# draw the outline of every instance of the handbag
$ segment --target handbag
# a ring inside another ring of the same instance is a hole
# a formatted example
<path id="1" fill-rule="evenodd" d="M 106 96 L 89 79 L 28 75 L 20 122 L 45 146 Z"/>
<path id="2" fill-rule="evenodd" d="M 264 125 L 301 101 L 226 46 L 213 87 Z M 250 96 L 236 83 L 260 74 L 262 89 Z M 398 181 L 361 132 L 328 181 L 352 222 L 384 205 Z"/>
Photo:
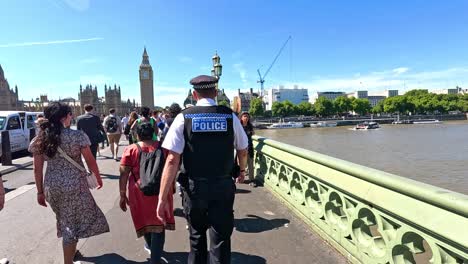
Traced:
<path id="1" fill-rule="evenodd" d="M 68 155 L 59 147 L 58 146 L 57 150 L 62 157 L 63 157 L 78 169 L 81 171 L 86 173 L 86 178 L 89 189 L 93 189 L 97 188 L 99 184 L 98 184 L 96 176 L 91 172 L 87 171 L 84 167 L 79 164 Z"/>

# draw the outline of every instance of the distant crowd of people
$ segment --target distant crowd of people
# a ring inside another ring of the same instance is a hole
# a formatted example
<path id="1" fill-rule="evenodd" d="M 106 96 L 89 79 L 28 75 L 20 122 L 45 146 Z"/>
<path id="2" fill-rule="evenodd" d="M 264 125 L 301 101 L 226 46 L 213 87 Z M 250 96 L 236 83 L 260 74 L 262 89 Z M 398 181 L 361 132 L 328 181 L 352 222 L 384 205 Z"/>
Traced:
<path id="1" fill-rule="evenodd" d="M 92 105 L 84 105 L 85 113 L 76 118 L 76 130 L 71 129 L 72 111 L 67 104 L 53 103 L 46 107 L 43 115 L 37 119 L 38 130 L 36 136 L 31 142 L 29 150 L 33 155 L 35 180 L 37 189 L 37 203 L 45 207 L 50 206 L 57 218 L 57 236 L 62 237 L 64 264 L 80 263 L 74 262 L 78 240 L 105 233 L 110 231 L 106 218 L 91 194 L 90 188 L 102 189 L 103 184 L 96 158 L 106 142 L 109 147 L 113 159 L 119 162 L 119 207 L 125 212 L 129 208 L 137 237 L 144 237 L 146 250 L 150 255 L 150 263 L 160 263 L 165 242 L 166 230 L 175 230 L 173 197 L 178 183 L 189 234 L 190 248 L 188 263 L 231 263 L 231 244 L 230 239 L 234 226 L 233 207 L 236 187 L 235 183 L 242 183 L 246 177 L 252 186 L 257 187 L 258 183 L 255 179 L 253 162 L 254 154 L 252 139 L 254 132 L 248 112 L 234 113 L 230 108 L 217 105 L 215 101 L 217 94 L 216 86 L 217 78 L 202 75 L 190 80 L 194 90 L 193 95 L 197 102 L 196 106 L 183 109 L 175 103 L 163 111 L 152 111 L 148 106 L 119 117 L 114 109 L 110 109 L 108 115 L 97 116 Z M 120 158 L 118 154 L 122 133 L 128 143 Z M 3 209 L 5 192 L 0 179 L 0 210 Z M 207 245 L 207 230 L 211 245 Z M 44 174 L 45 162 L 47 167 Z"/>

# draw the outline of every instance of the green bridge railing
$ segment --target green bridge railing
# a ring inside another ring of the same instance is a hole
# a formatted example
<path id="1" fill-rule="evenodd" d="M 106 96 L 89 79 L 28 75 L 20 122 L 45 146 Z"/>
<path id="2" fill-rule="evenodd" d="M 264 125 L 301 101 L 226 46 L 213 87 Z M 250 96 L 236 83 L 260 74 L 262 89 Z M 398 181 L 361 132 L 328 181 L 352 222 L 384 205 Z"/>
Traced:
<path id="1" fill-rule="evenodd" d="M 468 196 L 432 186 L 384 172 L 268 139 L 255 136 L 254 140 L 256 177 L 264 182 L 265 186 L 296 213 L 327 241 L 354 263 L 468 263 Z"/>

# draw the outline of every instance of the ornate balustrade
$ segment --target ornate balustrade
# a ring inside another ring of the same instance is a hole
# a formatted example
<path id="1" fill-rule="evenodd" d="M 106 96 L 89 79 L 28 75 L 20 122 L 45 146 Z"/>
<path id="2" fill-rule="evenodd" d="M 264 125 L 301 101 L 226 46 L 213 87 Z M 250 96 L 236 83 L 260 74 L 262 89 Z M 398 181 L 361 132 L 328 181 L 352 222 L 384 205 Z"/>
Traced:
<path id="1" fill-rule="evenodd" d="M 362 263 L 468 263 L 468 196 L 432 186 L 384 172 L 261 137 L 254 137 L 256 178 L 264 181 L 265 186 L 269 189 L 325 239 L 353 262 Z"/>

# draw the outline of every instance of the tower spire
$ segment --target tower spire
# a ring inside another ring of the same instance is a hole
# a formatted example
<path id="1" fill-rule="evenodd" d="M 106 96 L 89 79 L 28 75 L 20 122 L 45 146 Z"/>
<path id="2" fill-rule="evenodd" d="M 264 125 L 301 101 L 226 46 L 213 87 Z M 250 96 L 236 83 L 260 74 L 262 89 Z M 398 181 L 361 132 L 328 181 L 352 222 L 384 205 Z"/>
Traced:
<path id="1" fill-rule="evenodd" d="M 144 47 L 144 51 L 142 57 L 142 63 L 140 64 L 145 65 L 150 65 L 149 61 L 149 57 L 146 50 L 146 47 Z"/>
<path id="2" fill-rule="evenodd" d="M 0 63 L 0 80 L 5 79 L 4 76 L 4 72 Z"/>

